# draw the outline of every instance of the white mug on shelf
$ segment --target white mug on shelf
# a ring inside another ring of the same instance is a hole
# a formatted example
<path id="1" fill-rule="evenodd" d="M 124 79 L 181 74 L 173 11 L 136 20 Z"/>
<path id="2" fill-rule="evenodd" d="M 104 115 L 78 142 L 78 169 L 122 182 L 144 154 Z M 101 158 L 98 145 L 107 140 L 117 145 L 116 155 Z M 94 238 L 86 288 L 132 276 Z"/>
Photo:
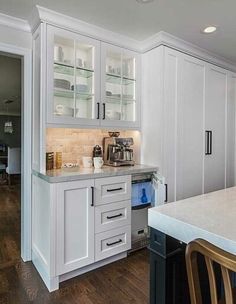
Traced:
<path id="1" fill-rule="evenodd" d="M 92 157 L 83 157 L 82 159 L 84 169 L 85 168 L 91 168 L 92 166 Z"/>
<path id="2" fill-rule="evenodd" d="M 95 169 L 99 169 L 103 166 L 104 162 L 102 158 L 103 157 L 94 157 L 93 160 Z"/>

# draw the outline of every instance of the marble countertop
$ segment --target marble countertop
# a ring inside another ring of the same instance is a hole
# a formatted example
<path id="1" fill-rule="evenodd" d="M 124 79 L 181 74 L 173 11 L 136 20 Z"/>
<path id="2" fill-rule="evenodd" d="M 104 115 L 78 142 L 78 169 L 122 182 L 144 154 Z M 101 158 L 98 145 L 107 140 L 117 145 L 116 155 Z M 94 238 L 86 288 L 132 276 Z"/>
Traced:
<path id="1" fill-rule="evenodd" d="M 129 175 L 143 173 L 153 172 L 158 171 L 158 167 L 142 165 L 136 165 L 132 166 L 122 166 L 120 167 L 104 166 L 100 169 L 90 168 L 77 167 L 73 168 L 67 168 L 50 170 L 45 173 L 40 173 L 33 170 L 33 174 L 41 178 L 50 183 L 54 183 L 70 181 L 87 179 L 96 178 L 108 177 L 112 176 Z"/>
<path id="2" fill-rule="evenodd" d="M 190 198 L 176 202 L 167 204 L 149 209 L 148 216 L 148 225 L 185 243 L 188 243 L 197 238 L 202 238 L 229 252 L 236 254 L 236 187 L 230 188 Z"/>

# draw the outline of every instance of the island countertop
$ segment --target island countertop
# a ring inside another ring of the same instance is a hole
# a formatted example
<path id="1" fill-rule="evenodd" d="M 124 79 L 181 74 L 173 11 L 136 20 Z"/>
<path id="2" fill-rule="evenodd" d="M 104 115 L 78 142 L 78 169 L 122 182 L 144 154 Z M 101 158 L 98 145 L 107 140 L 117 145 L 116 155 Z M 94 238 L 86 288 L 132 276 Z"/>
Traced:
<path id="1" fill-rule="evenodd" d="M 37 176 L 50 183 L 54 183 L 70 181 L 89 179 L 94 178 L 98 178 L 114 176 L 129 175 L 143 173 L 149 173 L 158 171 L 158 167 L 142 165 L 143 164 L 139 164 L 132 166 L 119 166 L 121 167 L 104 166 L 100 169 L 90 168 L 77 167 L 73 168 L 67 168 L 50 170 L 45 173 L 40 173 L 34 170 L 33 169 L 33 174 Z"/>
<path id="2" fill-rule="evenodd" d="M 167 204 L 149 209 L 148 216 L 148 222 L 149 226 L 183 242 L 187 244 L 191 241 L 197 238 L 202 238 L 231 253 L 236 254 L 236 187 L 226 189 L 206 194 Z"/>

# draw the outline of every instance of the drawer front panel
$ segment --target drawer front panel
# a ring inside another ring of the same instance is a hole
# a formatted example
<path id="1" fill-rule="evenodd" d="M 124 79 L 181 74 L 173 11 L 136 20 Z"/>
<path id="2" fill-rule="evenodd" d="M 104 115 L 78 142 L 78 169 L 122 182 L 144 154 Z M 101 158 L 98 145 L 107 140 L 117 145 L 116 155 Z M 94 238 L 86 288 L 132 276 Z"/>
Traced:
<path id="1" fill-rule="evenodd" d="M 95 207 L 95 233 L 98 233 L 116 228 L 123 226 L 130 225 L 131 223 L 131 201 L 123 201 L 121 202 L 111 203 L 106 205 L 102 205 L 97 207 Z"/>
<path id="2" fill-rule="evenodd" d="M 131 225 L 129 225 L 124 227 L 118 228 L 113 230 L 100 233 L 95 235 L 95 261 L 98 261 L 112 256 L 118 254 L 131 248 Z"/>
<path id="3" fill-rule="evenodd" d="M 130 200 L 131 198 L 131 176 L 127 175 L 128 176 L 121 176 L 106 178 L 96 179 L 95 182 L 95 205 L 100 205 L 114 202 L 126 200 Z"/>

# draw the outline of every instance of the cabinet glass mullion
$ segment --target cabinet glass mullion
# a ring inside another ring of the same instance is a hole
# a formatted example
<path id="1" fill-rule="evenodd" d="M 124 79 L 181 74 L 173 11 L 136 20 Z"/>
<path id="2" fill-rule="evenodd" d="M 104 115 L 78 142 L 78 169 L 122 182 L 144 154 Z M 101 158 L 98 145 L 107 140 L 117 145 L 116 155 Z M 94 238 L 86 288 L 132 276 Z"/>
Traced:
<path id="1" fill-rule="evenodd" d="M 95 55 L 95 51 L 94 46 L 87 44 L 77 42 L 76 49 L 76 76 L 75 80 L 76 102 L 76 117 L 78 118 L 95 119 L 95 77 L 94 72 L 95 64 L 94 60 Z"/>
<path id="2" fill-rule="evenodd" d="M 106 81 L 105 85 L 106 101 L 106 105 L 105 118 L 108 120 L 121 120 L 121 111 L 122 89 L 122 53 L 123 52 L 111 49 L 106 49 Z"/>

